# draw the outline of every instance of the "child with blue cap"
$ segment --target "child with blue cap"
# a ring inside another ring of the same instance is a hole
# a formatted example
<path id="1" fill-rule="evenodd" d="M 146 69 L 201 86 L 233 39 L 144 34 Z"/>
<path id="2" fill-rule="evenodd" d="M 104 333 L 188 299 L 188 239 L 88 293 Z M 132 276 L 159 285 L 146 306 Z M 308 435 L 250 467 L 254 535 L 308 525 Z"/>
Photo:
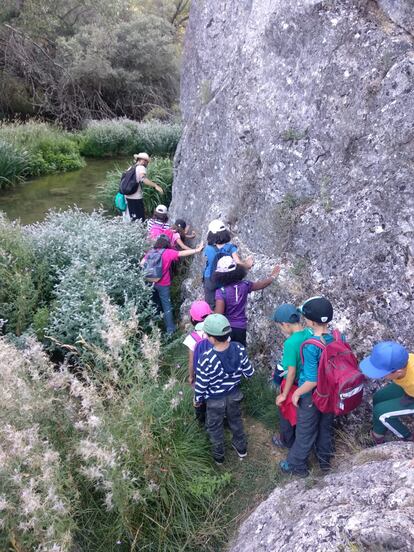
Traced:
<path id="1" fill-rule="evenodd" d="M 373 430 L 372 435 L 376 444 L 381 444 L 385 442 L 385 435 L 388 429 L 400 439 L 410 441 L 414 440 L 414 434 L 400 421 L 401 416 L 414 416 L 414 354 L 410 354 L 402 345 L 392 341 L 384 341 L 375 345 L 371 354 L 360 363 L 360 369 L 368 378 L 392 380 L 390 384 L 379 390 L 373 396 Z"/>

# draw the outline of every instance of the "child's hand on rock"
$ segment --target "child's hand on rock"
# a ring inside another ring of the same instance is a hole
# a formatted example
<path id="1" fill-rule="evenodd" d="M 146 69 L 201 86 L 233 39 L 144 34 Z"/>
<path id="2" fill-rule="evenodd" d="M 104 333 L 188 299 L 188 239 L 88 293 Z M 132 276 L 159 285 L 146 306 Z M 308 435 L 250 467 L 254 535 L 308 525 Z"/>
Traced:
<path id="1" fill-rule="evenodd" d="M 254 264 L 254 260 L 252 256 L 250 256 L 245 259 L 245 263 L 248 269 L 252 268 L 252 267 Z"/>
<path id="2" fill-rule="evenodd" d="M 201 242 L 195 249 L 197 253 L 201 252 L 203 250 L 204 246 L 203 242 Z"/>
<path id="3" fill-rule="evenodd" d="M 278 265 L 276 265 L 273 269 L 271 273 L 271 277 L 275 279 L 279 274 L 281 269 L 282 268 Z"/>

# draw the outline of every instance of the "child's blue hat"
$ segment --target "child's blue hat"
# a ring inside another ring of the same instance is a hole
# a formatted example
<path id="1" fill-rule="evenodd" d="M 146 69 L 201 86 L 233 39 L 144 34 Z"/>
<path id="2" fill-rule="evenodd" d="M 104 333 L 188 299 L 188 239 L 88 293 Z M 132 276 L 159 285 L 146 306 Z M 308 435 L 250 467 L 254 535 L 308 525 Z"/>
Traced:
<path id="1" fill-rule="evenodd" d="M 364 359 L 360 364 L 361 371 L 367 376 L 371 378 L 381 378 L 391 373 L 403 368 L 407 365 L 409 357 L 408 351 L 401 345 L 392 341 L 385 341 L 377 343 L 373 348 L 371 355 Z"/>
<path id="2" fill-rule="evenodd" d="M 274 321 L 280 323 L 298 323 L 300 320 L 300 312 L 294 304 L 285 303 L 276 308 L 271 318 Z"/>

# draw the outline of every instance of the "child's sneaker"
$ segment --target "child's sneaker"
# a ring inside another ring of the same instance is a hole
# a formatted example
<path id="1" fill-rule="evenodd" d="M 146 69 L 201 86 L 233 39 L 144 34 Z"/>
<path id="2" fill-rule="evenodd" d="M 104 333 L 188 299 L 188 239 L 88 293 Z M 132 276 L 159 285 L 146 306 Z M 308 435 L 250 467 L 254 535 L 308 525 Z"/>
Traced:
<path id="1" fill-rule="evenodd" d="M 224 464 L 224 456 L 220 456 L 222 457 L 213 457 L 214 460 L 217 466 L 218 465 L 220 466 Z"/>
<path id="2" fill-rule="evenodd" d="M 247 456 L 247 450 L 246 448 L 242 449 L 238 449 L 233 443 L 232 446 L 235 450 L 240 458 L 243 458 Z"/>
<path id="3" fill-rule="evenodd" d="M 279 462 L 279 466 L 282 472 L 286 474 L 292 475 L 296 475 L 300 477 L 306 477 L 310 474 L 308 470 L 301 472 L 303 471 L 298 471 L 296 470 L 291 466 L 289 464 L 286 460 Z"/>
<path id="4" fill-rule="evenodd" d="M 286 444 L 284 443 L 279 435 L 274 435 L 272 438 L 272 444 L 277 447 L 279 448 L 283 448 L 287 449 L 288 448 Z"/>

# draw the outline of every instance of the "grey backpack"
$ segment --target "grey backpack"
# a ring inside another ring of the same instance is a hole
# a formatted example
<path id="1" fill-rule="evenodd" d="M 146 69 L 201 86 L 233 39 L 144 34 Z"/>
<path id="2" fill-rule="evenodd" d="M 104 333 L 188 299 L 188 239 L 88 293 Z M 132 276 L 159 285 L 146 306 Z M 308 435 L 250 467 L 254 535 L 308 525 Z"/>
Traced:
<path id="1" fill-rule="evenodd" d="M 147 255 L 145 261 L 143 265 L 144 274 L 147 281 L 156 283 L 161 280 L 163 276 L 162 263 L 162 256 L 165 250 L 166 249 L 152 249 Z"/>

